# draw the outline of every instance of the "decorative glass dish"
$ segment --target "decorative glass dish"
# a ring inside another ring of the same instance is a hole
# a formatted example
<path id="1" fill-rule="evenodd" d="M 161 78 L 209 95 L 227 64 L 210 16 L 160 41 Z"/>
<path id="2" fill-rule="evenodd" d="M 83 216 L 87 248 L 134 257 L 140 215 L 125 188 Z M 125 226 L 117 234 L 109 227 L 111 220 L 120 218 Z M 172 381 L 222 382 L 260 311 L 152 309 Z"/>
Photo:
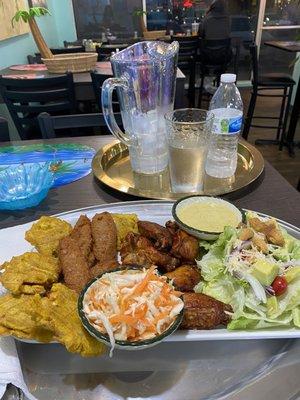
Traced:
<path id="1" fill-rule="evenodd" d="M 4 170 L 0 172 L 0 210 L 20 210 L 36 206 L 46 197 L 53 183 L 54 175 L 50 168 L 50 163 L 29 163 L 8 167 Z"/>

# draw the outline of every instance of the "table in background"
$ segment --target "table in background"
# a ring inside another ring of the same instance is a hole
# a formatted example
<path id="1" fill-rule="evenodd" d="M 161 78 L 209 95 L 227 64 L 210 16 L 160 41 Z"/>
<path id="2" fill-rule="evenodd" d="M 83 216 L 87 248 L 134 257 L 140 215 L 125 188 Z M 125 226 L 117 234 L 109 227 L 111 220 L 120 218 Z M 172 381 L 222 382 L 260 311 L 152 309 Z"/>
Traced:
<path id="1" fill-rule="evenodd" d="M 142 381 L 144 372 L 130 372 L 121 368 L 119 374 L 110 372 L 97 374 L 89 372 L 78 364 L 79 356 L 69 355 L 58 345 L 44 345 L 40 348 L 36 345 L 19 344 L 18 348 L 23 362 L 27 361 L 34 371 L 23 365 L 25 378 L 31 390 L 37 389 L 41 400 L 53 400 L 52 388 L 60 393 L 60 399 L 65 390 L 69 391 L 69 397 L 78 400 L 84 398 L 91 400 L 97 398 L 118 399 L 137 397 L 135 396 L 122 396 L 131 390 L 133 383 L 138 387 L 139 395 L 147 391 L 153 394 L 145 398 L 170 399 L 174 397 L 164 397 L 163 384 L 156 391 L 159 378 L 166 383 L 167 390 L 171 387 L 177 392 L 177 380 L 183 379 L 182 384 L 201 392 L 198 382 L 202 367 L 206 369 L 205 373 L 213 374 L 213 381 L 216 386 L 221 379 L 222 363 L 231 362 L 232 354 L 229 349 L 234 346 L 236 353 L 243 357 L 243 351 L 250 348 L 251 357 L 256 361 L 258 346 L 262 354 L 266 354 L 266 363 L 262 364 L 259 370 L 255 370 L 252 375 L 247 375 L 237 388 L 229 386 L 229 394 L 222 391 L 220 398 L 234 400 L 265 400 L 269 395 L 276 400 L 297 399 L 299 368 L 300 340 L 275 341 L 259 342 L 256 347 L 255 341 L 230 343 L 226 342 L 200 343 L 202 347 L 200 359 L 196 358 L 194 351 L 189 369 L 154 372 L 154 387 Z M 22 211 L 0 212 L 0 228 L 12 226 L 35 220 L 42 215 L 48 215 L 94 205 L 133 200 L 137 200 L 130 196 L 113 191 L 102 185 L 91 175 L 65 186 L 50 191 L 48 197 L 38 207 Z M 270 214 L 296 225 L 300 226 L 300 195 L 287 181 L 266 162 L 264 179 L 258 187 L 253 187 L 241 197 L 235 199 L 235 204 L 240 207 L 251 209 Z M 50 365 L 52 358 L 58 359 L 61 354 L 65 355 L 60 369 L 80 368 L 81 373 L 66 374 L 52 366 L 49 373 L 36 373 L 31 360 L 43 360 Z M 96 150 L 112 141 L 112 136 L 73 138 L 68 141 L 93 146 Z M 47 140 L 46 143 L 67 143 L 67 138 Z M 200 368 L 206 347 L 206 359 L 211 365 L 206 364 Z M 159 353 L 168 349 L 169 343 L 163 343 Z M 112 397 L 107 397 L 104 392 L 110 388 L 113 392 Z M 231 365 L 232 374 L 236 374 L 235 365 Z M 24 141 L 11 143 L 15 145 L 24 145 Z M 215 355 L 219 360 L 213 358 L 212 351 L 216 348 Z M 181 391 L 176 398 L 185 398 Z M 40 143 L 44 141 L 30 141 L 30 143 Z M 179 345 L 171 353 L 179 351 Z M 130 380 L 122 382 L 123 377 Z M 50 371 L 55 368 L 55 375 Z M 188 347 L 190 352 L 192 343 Z M 231 200 L 236 197 L 231 195 Z M 140 371 L 138 365 L 136 371 Z"/>
<path id="2" fill-rule="evenodd" d="M 294 138 L 297 125 L 298 119 L 300 115 L 300 75 L 297 86 L 296 94 L 292 111 L 289 126 L 288 132 L 286 138 L 286 143 L 288 147 L 290 153 L 293 154 Z M 267 41 L 263 44 L 284 51 L 296 53 L 300 52 L 300 41 L 296 42 L 276 41 Z"/>
<path id="3" fill-rule="evenodd" d="M 75 90 L 76 100 L 81 101 L 93 100 L 95 99 L 90 73 L 88 72 L 81 73 L 74 73 L 73 75 Z M 184 104 L 184 92 L 185 76 L 179 68 L 177 70 L 176 88 L 175 99 L 175 108 L 182 108 Z M 99 74 L 109 75 L 113 76 L 113 74 L 110 62 L 98 62 L 95 69 Z M 43 76 L 44 78 L 56 76 L 56 74 L 51 74 L 46 71 L 26 71 L 26 73 L 30 73 L 39 76 Z M 0 70 L 0 75 L 8 75 L 12 74 L 17 75 L 21 75 L 25 73 L 22 71 L 13 71 L 8 68 Z"/>

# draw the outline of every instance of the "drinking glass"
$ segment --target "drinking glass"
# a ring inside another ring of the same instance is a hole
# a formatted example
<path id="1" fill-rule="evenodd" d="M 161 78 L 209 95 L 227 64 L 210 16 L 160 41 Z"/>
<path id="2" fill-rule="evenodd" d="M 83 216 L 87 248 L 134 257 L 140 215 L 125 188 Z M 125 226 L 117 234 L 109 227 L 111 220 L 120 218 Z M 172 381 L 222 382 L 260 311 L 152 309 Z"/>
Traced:
<path id="1" fill-rule="evenodd" d="M 172 191 L 178 193 L 192 193 L 201 192 L 203 189 L 208 138 L 211 130 L 214 116 L 206 110 L 196 109 L 181 109 L 167 113 L 165 116 L 169 156 L 169 165 Z"/>

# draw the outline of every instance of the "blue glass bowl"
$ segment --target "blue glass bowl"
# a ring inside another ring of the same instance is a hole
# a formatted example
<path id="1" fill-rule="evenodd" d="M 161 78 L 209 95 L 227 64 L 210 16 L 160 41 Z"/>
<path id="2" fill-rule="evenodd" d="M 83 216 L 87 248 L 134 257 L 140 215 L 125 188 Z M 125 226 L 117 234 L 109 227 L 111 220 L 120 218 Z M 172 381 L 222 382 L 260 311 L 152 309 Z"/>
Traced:
<path id="1" fill-rule="evenodd" d="M 52 185 L 54 180 L 54 175 L 50 168 L 51 163 L 36 163 L 32 164 L 24 164 L 17 166 L 10 166 L 0 172 L 0 210 L 21 210 L 27 208 L 36 206 L 47 196 L 48 192 Z"/>

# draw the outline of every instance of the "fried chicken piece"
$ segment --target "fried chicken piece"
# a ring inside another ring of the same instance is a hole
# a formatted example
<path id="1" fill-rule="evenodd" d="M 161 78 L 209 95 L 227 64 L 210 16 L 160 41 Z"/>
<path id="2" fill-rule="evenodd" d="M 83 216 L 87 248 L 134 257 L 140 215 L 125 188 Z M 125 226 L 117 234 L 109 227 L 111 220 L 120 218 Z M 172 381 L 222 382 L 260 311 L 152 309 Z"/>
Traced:
<path id="1" fill-rule="evenodd" d="M 265 254 L 269 253 L 268 245 L 266 241 L 264 236 L 259 235 L 255 234 L 252 239 L 252 242 L 255 247 L 257 247 L 257 249 Z"/>
<path id="2" fill-rule="evenodd" d="M 120 250 L 122 242 L 125 238 L 128 233 L 131 232 L 138 233 L 138 218 L 136 214 L 118 214 L 112 213 L 114 214 L 111 214 L 115 223 L 117 230 L 117 250 Z"/>
<path id="3" fill-rule="evenodd" d="M 162 269 L 167 272 L 174 270 L 179 264 L 179 260 L 173 257 L 168 254 L 160 252 L 156 249 L 148 239 L 138 234 L 129 233 L 123 242 L 122 246 L 120 250 L 121 259 L 123 264 L 134 264 L 149 267 L 152 265 L 156 265 Z"/>
<path id="4" fill-rule="evenodd" d="M 90 278 L 92 279 L 107 272 L 110 272 L 114 270 L 119 267 L 120 267 L 120 264 L 115 260 L 109 260 L 101 263 L 99 262 L 93 266 L 90 270 Z"/>
<path id="5" fill-rule="evenodd" d="M 182 329 L 211 329 L 215 328 L 220 325 L 226 325 L 230 320 L 230 316 L 225 312 L 233 312 L 230 306 L 225 304 L 206 295 L 199 293 L 186 293 L 183 295 L 184 307 L 184 311 L 183 320 L 180 327 Z"/>
<path id="6" fill-rule="evenodd" d="M 43 342 L 50 342 L 53 338 L 52 331 L 43 327 L 37 322 L 37 318 L 39 318 L 42 306 L 41 297 L 38 295 L 30 296 L 26 295 L 16 296 L 8 294 L 0 297 L 0 335 L 6 336 L 11 335 L 23 339 L 34 339 Z"/>
<path id="7" fill-rule="evenodd" d="M 198 256 L 199 252 L 199 247 L 198 240 L 184 231 L 180 229 L 176 231 L 173 237 L 173 243 L 172 248 L 170 254 L 176 257 L 181 259 L 183 261 L 189 261 L 194 262 Z"/>
<path id="8" fill-rule="evenodd" d="M 239 234 L 238 238 L 243 241 L 246 241 L 250 239 L 254 236 L 254 233 L 252 229 L 248 228 L 243 228 L 239 233 Z"/>
<path id="9" fill-rule="evenodd" d="M 99 262 L 103 262 L 109 260 L 117 259 L 117 229 L 111 214 L 107 212 L 103 212 L 94 216 L 91 223 L 92 231 L 93 242 L 94 242 L 93 248 L 93 252 L 96 258 Z"/>
<path id="10" fill-rule="evenodd" d="M 72 230 L 72 226 L 67 222 L 55 217 L 42 216 L 37 222 L 33 224 L 31 228 L 25 233 L 25 239 L 34 246 L 39 252 L 43 254 L 57 256 L 57 251 L 60 239 L 64 238 L 70 234 Z"/>
<path id="11" fill-rule="evenodd" d="M 195 259 L 198 257 L 199 251 L 199 247 L 198 240 L 184 231 L 180 229 L 176 222 L 172 221 L 168 221 L 166 224 L 166 227 L 172 236 L 173 242 L 172 248 L 170 253 L 176 257 L 180 258 L 183 262 L 190 262 L 194 263 Z"/>
<path id="12" fill-rule="evenodd" d="M 60 270 L 57 259 L 50 256 L 32 252 L 27 252 L 22 255 L 13 257 L 9 262 L 4 263 L 0 268 L 5 270 L 0 277 L 0 281 L 6 289 L 15 294 L 20 294 L 22 293 L 27 294 L 44 293 L 46 288 L 53 283 L 58 281 Z"/>
<path id="13" fill-rule="evenodd" d="M 176 222 L 174 221 L 167 221 L 165 225 L 167 230 L 170 232 L 171 236 L 174 236 L 179 229 L 180 229 Z"/>
<path id="14" fill-rule="evenodd" d="M 167 228 L 164 227 L 158 224 L 153 222 L 143 221 L 139 221 L 138 224 L 138 228 L 141 235 L 154 242 L 154 247 L 162 251 L 168 251 L 172 246 L 172 236 Z"/>
<path id="15" fill-rule="evenodd" d="M 90 267 L 94 264 L 95 260 L 95 256 L 92 252 L 92 244 L 93 246 L 92 234 L 91 223 L 89 219 L 86 215 L 81 215 L 76 224 L 72 232 L 71 231 L 70 237 L 76 241 L 81 251 L 88 263 Z"/>
<path id="16" fill-rule="evenodd" d="M 66 287 L 65 285 L 59 283 L 53 285 L 48 297 L 42 298 L 43 306 L 43 312 L 40 318 L 40 324 L 53 331 L 55 339 L 64 345 L 69 352 L 81 354 L 83 356 L 97 356 L 105 352 L 105 346 L 91 336 L 84 328 L 79 317 L 77 309 L 77 303 L 78 297 L 76 292 Z"/>
<path id="17" fill-rule="evenodd" d="M 188 265 L 182 265 L 173 271 L 165 274 L 169 279 L 173 280 L 173 284 L 176 290 L 184 292 L 192 292 L 194 288 L 199 282 L 201 278 L 200 272 L 196 266 Z"/>
<path id="18" fill-rule="evenodd" d="M 80 249 L 76 241 L 70 237 L 62 238 L 59 245 L 59 262 L 63 272 L 64 280 L 68 288 L 72 289 L 78 293 L 80 292 L 90 279 L 90 275 L 89 268 L 87 262 Z"/>
<path id="19" fill-rule="evenodd" d="M 257 232 L 261 233 L 265 235 L 267 239 L 267 241 L 275 245 L 282 246 L 280 247 L 284 246 L 285 242 L 283 235 L 280 229 L 279 229 L 275 220 L 262 221 L 258 218 L 254 217 L 249 219 L 249 223 L 252 228 Z"/>

